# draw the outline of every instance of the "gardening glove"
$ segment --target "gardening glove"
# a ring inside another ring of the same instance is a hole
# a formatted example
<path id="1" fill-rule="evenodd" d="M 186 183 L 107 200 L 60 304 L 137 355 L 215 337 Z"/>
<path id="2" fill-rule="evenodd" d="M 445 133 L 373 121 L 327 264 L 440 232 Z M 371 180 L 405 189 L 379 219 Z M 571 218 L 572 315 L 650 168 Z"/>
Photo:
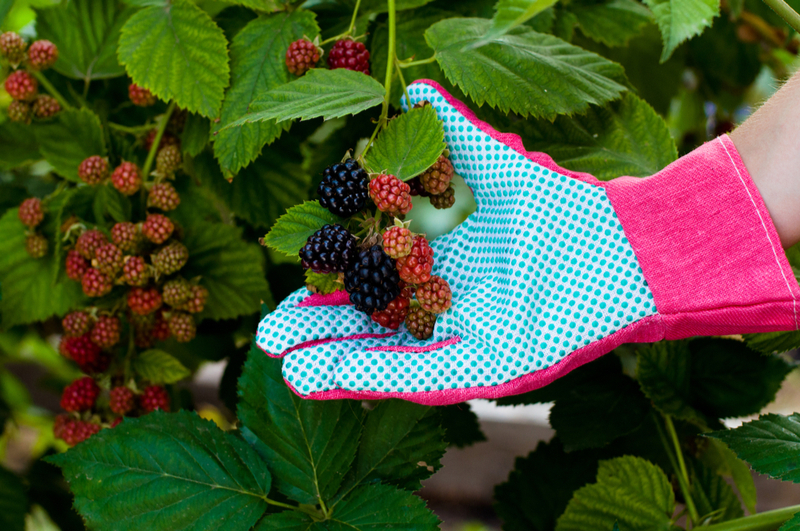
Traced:
<path id="1" fill-rule="evenodd" d="M 451 162 L 473 191 L 478 209 L 458 228 L 430 243 L 435 253 L 434 273 L 448 280 L 454 294 L 451 308 L 438 317 L 432 339 L 418 340 L 402 327 L 396 331 L 384 328 L 350 305 L 346 292 L 313 296 L 304 288 L 293 293 L 259 324 L 256 343 L 267 355 L 283 358 L 283 378 L 298 395 L 314 399 L 378 399 L 394 397 L 424 404 L 445 405 L 476 398 L 496 398 L 537 389 L 624 343 L 676 339 L 699 335 L 721 335 L 798 329 L 797 300 L 800 291 L 764 203 L 729 137 L 723 136 L 709 142 L 648 178 L 621 177 L 607 182 L 557 166 L 547 154 L 526 152 L 518 135 L 498 133 L 434 82 L 425 80 L 408 86 L 409 106 L 427 99 L 443 122 Z"/>

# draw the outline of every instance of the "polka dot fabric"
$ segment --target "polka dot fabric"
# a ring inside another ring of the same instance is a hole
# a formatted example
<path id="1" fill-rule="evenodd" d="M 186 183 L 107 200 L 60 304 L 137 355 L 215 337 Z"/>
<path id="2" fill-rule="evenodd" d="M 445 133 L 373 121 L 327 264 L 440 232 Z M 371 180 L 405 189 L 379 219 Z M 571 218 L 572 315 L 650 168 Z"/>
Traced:
<path id="1" fill-rule="evenodd" d="M 283 376 L 299 395 L 315 398 L 402 396 L 413 401 L 416 393 L 440 392 L 439 404 L 461 401 L 459 390 L 479 388 L 490 389 L 556 365 L 573 352 L 657 312 L 651 294 L 635 256 L 603 188 L 553 172 L 490 136 L 456 109 L 434 86 L 417 82 L 408 88 L 411 105 L 425 99 L 431 103 L 442 121 L 452 163 L 474 192 L 478 210 L 456 229 L 432 242 L 436 263 L 434 272 L 448 280 L 454 292 L 452 308 L 439 316 L 433 338 L 420 342 L 402 328 L 395 333 L 378 325 L 350 306 L 297 307 L 298 302 L 309 294 L 304 288 L 293 294 L 260 324 L 256 343 L 271 356 L 284 353 Z M 325 338 L 351 338 L 332 342 Z M 447 391 L 456 391 L 449 401 Z"/>

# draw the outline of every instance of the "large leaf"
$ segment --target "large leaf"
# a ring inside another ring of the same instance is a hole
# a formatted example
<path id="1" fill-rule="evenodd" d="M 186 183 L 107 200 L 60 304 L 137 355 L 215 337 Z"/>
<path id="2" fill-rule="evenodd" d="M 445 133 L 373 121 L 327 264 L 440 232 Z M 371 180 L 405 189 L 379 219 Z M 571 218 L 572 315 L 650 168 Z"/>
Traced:
<path id="1" fill-rule="evenodd" d="M 27 162 L 31 162 L 37 160 L 41 157 L 39 153 L 37 142 L 33 127 L 7 120 L 0 124 L 0 170 L 7 170 L 21 165 Z"/>
<path id="2" fill-rule="evenodd" d="M 469 402 L 464 402 L 439 408 L 441 413 L 442 427 L 445 431 L 445 438 L 449 445 L 461 448 L 469 446 L 479 442 L 486 441 L 486 435 L 482 432 L 478 416 L 472 411 Z"/>
<path id="3" fill-rule="evenodd" d="M 336 504 L 331 519 L 320 521 L 315 521 L 305 514 L 288 511 L 265 517 L 253 531 L 371 531 L 381 529 L 393 529 L 401 531 L 434 531 L 439 529 L 439 520 L 425 505 L 424 501 L 408 492 L 396 489 L 387 485 L 373 484 L 357 488 L 349 497 Z"/>
<path id="4" fill-rule="evenodd" d="M 2 525 L 4 531 L 25 531 L 25 518 L 28 508 L 28 501 L 23 484 L 17 476 L 4 468 L 0 467 L 0 525 Z"/>
<path id="5" fill-rule="evenodd" d="M 572 10 L 577 19 L 582 32 L 592 39 L 610 46 L 625 46 L 630 40 L 641 32 L 646 25 L 652 21 L 653 17 L 650 11 L 640 3 L 634 0 L 610 0 L 604 3 L 592 3 L 585 5 L 576 5 Z"/>
<path id="6" fill-rule="evenodd" d="M 800 512 L 797 512 L 792 518 L 786 522 L 780 527 L 778 531 L 800 531 Z"/>
<path id="7" fill-rule="evenodd" d="M 788 416 L 773 414 L 762 415 L 756 420 L 744 424 L 738 428 L 714 432 L 708 435 L 723 441 L 742 459 L 748 462 L 755 471 L 773 478 L 800 483 L 800 414 L 795 413 Z"/>
<path id="8" fill-rule="evenodd" d="M 169 384 L 177 382 L 189 376 L 191 373 L 180 361 L 165 351 L 156 349 L 151 349 L 143 352 L 136 357 L 132 363 L 132 367 L 135 372 L 150 382 L 156 384 Z"/>
<path id="9" fill-rule="evenodd" d="M 37 12 L 36 21 L 37 36 L 55 43 L 59 50 L 59 58 L 53 68 L 63 75 L 88 82 L 94 79 L 109 78 L 124 75 L 125 71 L 117 59 L 117 47 L 121 28 L 133 13 L 135 9 L 129 8 L 121 9 L 118 2 L 111 0 L 72 0 Z"/>
<path id="10" fill-rule="evenodd" d="M 36 138 L 40 146 L 40 153 L 54 168 L 59 175 L 74 182 L 81 182 L 78 176 L 78 167 L 84 159 L 94 155 L 106 156 L 106 149 L 102 127 L 98 116 L 85 107 L 80 109 L 67 109 L 60 112 L 56 120 L 36 126 Z"/>
<path id="11" fill-rule="evenodd" d="M 321 206 L 318 201 L 308 201 L 289 209 L 283 216 L 282 215 L 264 238 L 264 244 L 287 255 L 295 258 L 299 261 L 298 253 L 309 237 L 326 224 L 332 224 L 341 222 L 340 218 Z"/>
<path id="12" fill-rule="evenodd" d="M 791 331 L 787 332 L 774 332 L 755 334 L 749 334 L 744 336 L 746 344 L 751 348 L 764 354 L 780 353 L 795 349 L 800 347 L 800 331 Z"/>
<path id="13" fill-rule="evenodd" d="M 555 4 L 557 0 L 499 0 L 495 7 L 495 14 L 492 20 L 492 24 L 486 35 L 472 46 L 476 47 L 489 42 L 494 39 L 505 34 L 512 29 L 528 21 L 544 10 Z"/>
<path id="14" fill-rule="evenodd" d="M 519 27 L 479 48 L 470 50 L 465 49 L 477 42 L 487 32 L 491 22 L 483 19 L 453 18 L 437 22 L 425 34 L 427 42 L 436 52 L 437 59 L 448 79 L 460 88 L 480 106 L 485 103 L 504 112 L 514 111 L 524 116 L 530 115 L 552 119 L 558 114 L 567 114 L 584 111 L 591 104 L 601 104 L 619 97 L 627 89 L 622 85 L 623 72 L 620 66 L 592 53 L 569 44 L 551 35 L 541 34 L 523 26 Z"/>
<path id="15" fill-rule="evenodd" d="M 661 62 L 667 61 L 677 46 L 686 40 L 700 33 L 705 28 L 711 25 L 712 19 L 719 14 L 720 0 L 643 0 L 652 11 L 661 32 L 664 46 L 661 57 Z"/>
<path id="16" fill-rule="evenodd" d="M 254 122 L 276 120 L 280 122 L 298 118 L 305 120 L 320 117 L 326 120 L 358 113 L 382 103 L 385 93 L 383 86 L 374 79 L 359 72 L 343 69 L 330 70 L 315 68 L 296 80 L 271 90 L 251 104 L 249 113 L 228 124 L 227 128 L 235 127 Z"/>
<path id="17" fill-rule="evenodd" d="M 645 531 L 674 529 L 670 522 L 675 508 L 674 493 L 667 477 L 660 468 L 641 458 L 629 456 L 625 456 L 600 462 L 596 483 L 583 487 L 575 492 L 564 513 L 557 522 L 556 531 L 584 531 L 588 529 L 611 529 L 615 522 L 619 522 L 620 528 L 629 531 Z"/>
<path id="18" fill-rule="evenodd" d="M 713 470 L 696 462 L 691 471 L 690 481 L 692 497 L 696 504 L 697 510 L 704 521 L 716 523 L 743 517 L 744 513 L 741 503 L 731 487 L 724 479 Z"/>
<path id="19" fill-rule="evenodd" d="M 204 11 L 187 0 L 172 0 L 168 6 L 153 6 L 144 8 L 129 19 L 122 29 L 118 53 L 120 61 L 126 68 L 134 83 L 147 88 L 155 95 L 166 101 L 174 100 L 181 108 L 212 118 L 217 118 L 229 77 L 227 42 L 222 31 Z"/>
<path id="20" fill-rule="evenodd" d="M 285 383 L 281 371 L 281 361 L 270 358 L 253 344 L 239 382 L 238 416 L 246 428 L 245 437 L 256 438 L 256 448 L 266 460 L 277 487 L 285 495 L 301 503 L 312 504 L 330 500 L 338 489 L 356 454 L 361 428 L 362 409 L 358 401 L 327 401 L 305 400 L 294 394 Z"/>
<path id="21" fill-rule="evenodd" d="M 230 122 L 246 113 L 251 103 L 263 98 L 266 92 L 290 81 L 290 75 L 284 64 L 286 51 L 291 43 L 305 35 L 312 38 L 320 32 L 313 13 L 309 11 L 296 10 L 257 18 L 240 31 L 233 40 L 231 47 L 231 86 L 226 94 L 219 123 L 214 126 L 214 131 L 218 131 Z M 263 121 L 221 131 L 214 139 L 214 152 L 226 176 L 231 176 L 256 159 L 264 145 L 273 141 L 283 132 L 288 124 L 280 125 L 270 121 Z"/>
<path id="22" fill-rule="evenodd" d="M 103 430 L 66 453 L 50 457 L 48 461 L 61 467 L 75 497 L 75 507 L 87 521 L 91 528 L 116 530 L 219 529 L 223 521 L 225 530 L 249 530 L 267 509 L 266 496 L 270 489 L 270 476 L 266 466 L 256 453 L 242 440 L 221 430 L 212 422 L 186 411 L 170 414 L 159 411 L 137 419 L 127 419 L 117 427 Z"/>
<path id="23" fill-rule="evenodd" d="M 405 181 L 423 172 L 435 162 L 444 150 L 444 130 L 435 110 L 431 105 L 411 110 L 390 121 L 376 139 L 365 160 L 367 168 L 376 173 L 385 171 Z"/>
<path id="24" fill-rule="evenodd" d="M 204 310 L 199 315 L 200 319 L 227 319 L 258 312 L 261 301 L 270 299 L 269 288 L 265 280 L 262 267 L 263 257 L 257 245 L 243 242 L 240 229 L 229 225 L 214 223 L 198 223 L 188 228 L 184 242 L 189 250 L 190 258 L 182 273 L 188 278 L 199 276 L 201 285 L 210 291 Z"/>
<path id="25" fill-rule="evenodd" d="M 700 458 L 701 462 L 707 467 L 726 477 L 732 477 L 745 506 L 751 514 L 756 514 L 757 493 L 753 477 L 747 464 L 742 460 L 722 442 L 716 439 L 708 439 L 708 445 Z"/>

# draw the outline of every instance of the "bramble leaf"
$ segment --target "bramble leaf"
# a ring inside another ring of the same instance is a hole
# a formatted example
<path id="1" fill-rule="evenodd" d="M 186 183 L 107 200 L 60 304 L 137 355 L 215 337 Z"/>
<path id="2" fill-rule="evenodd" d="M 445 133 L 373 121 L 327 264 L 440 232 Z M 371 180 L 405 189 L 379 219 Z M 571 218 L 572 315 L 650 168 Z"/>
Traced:
<path id="1" fill-rule="evenodd" d="M 459 448 L 463 448 L 486 440 L 486 436 L 481 429 L 478 416 L 472 411 L 469 402 L 464 402 L 438 408 L 442 418 L 442 427 L 445 431 L 445 438 L 450 446 L 454 446 Z"/>
<path id="2" fill-rule="evenodd" d="M 492 20 L 492 24 L 489 30 L 484 37 L 471 46 L 478 47 L 490 41 L 507 33 L 512 29 L 526 22 L 534 17 L 557 2 L 557 0 L 499 0 L 495 7 L 495 14 Z"/>
<path id="3" fill-rule="evenodd" d="M 339 281 L 339 273 L 316 273 L 309 269 L 305 271 L 306 283 L 307 284 L 316 288 L 316 293 L 323 294 L 328 294 L 344 289 L 343 283 Z"/>
<path id="4" fill-rule="evenodd" d="M 191 375 L 191 373 L 180 361 L 165 351 L 157 349 L 150 349 L 141 353 L 133 360 L 132 365 L 133 370 L 142 377 L 154 384 L 170 384 L 175 383 Z"/>
<path id="5" fill-rule="evenodd" d="M 264 244 L 273 249 L 295 258 L 299 261 L 298 253 L 309 237 L 326 224 L 341 223 L 341 219 L 320 205 L 318 201 L 307 201 L 290 209 L 278 219 L 264 238 Z"/>
<path id="6" fill-rule="evenodd" d="M 800 531 L 800 512 L 797 512 L 792 518 L 786 522 L 780 527 L 778 531 Z"/>
<path id="7" fill-rule="evenodd" d="M 695 463 L 691 470 L 690 478 L 691 492 L 702 520 L 714 523 L 727 521 L 745 516 L 739 499 L 725 480 L 713 470 L 699 463 Z"/>
<path id="8" fill-rule="evenodd" d="M 743 336 L 748 347 L 764 354 L 781 353 L 798 348 L 800 348 L 800 331 L 790 331 L 788 332 L 772 332 L 756 334 L 747 334 Z"/>
<path id="9" fill-rule="evenodd" d="M 744 504 L 751 514 L 756 514 L 757 493 L 754 481 L 748 465 L 723 443 L 717 439 L 708 439 L 709 443 L 700 458 L 702 463 L 726 477 L 731 477 L 735 483 Z"/>
<path id="10" fill-rule="evenodd" d="M 604 3 L 576 5 L 572 12 L 577 18 L 578 24 L 581 30 L 585 35 L 594 40 L 610 46 L 626 46 L 630 39 L 638 35 L 653 18 L 652 13 L 640 3 L 634 0 L 610 0 Z"/>
<path id="11" fill-rule="evenodd" d="M 32 162 L 41 158 L 34 130 L 35 129 L 24 124 L 12 122 L 9 120 L 0 123 L 0 169 L 6 170 L 20 166 L 27 162 Z"/>
<path id="12" fill-rule="evenodd" d="M 211 124 L 209 120 L 197 114 L 192 114 L 188 115 L 184 129 L 182 134 L 180 143 L 182 151 L 192 156 L 196 156 L 200 154 L 208 143 L 210 134 Z"/>
<path id="13" fill-rule="evenodd" d="M 719 16 L 720 0 L 644 0 L 645 4 L 651 9 L 661 32 L 664 45 L 660 61 L 665 62 L 672 54 L 677 46 L 686 40 L 699 34 L 707 27 L 711 25 L 713 17 Z"/>
<path id="14" fill-rule="evenodd" d="M 87 108 L 67 109 L 61 111 L 55 120 L 39 125 L 35 129 L 41 155 L 53 166 L 56 173 L 69 180 L 76 182 L 81 182 L 78 176 L 78 167 L 83 160 L 93 155 L 106 156 L 106 147 L 100 120 L 97 115 Z"/>

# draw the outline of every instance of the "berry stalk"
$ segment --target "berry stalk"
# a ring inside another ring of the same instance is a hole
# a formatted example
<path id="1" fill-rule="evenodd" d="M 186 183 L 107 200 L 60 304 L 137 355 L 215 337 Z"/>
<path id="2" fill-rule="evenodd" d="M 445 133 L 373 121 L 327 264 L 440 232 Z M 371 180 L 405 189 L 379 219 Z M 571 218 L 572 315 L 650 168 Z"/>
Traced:
<path id="1" fill-rule="evenodd" d="M 797 32 L 800 33 L 800 15 L 788 4 L 783 0 L 764 0 L 765 3 L 774 11 L 791 27 Z"/>
<path id="2" fill-rule="evenodd" d="M 73 108 L 67 101 L 45 76 L 39 71 L 34 70 L 30 72 L 52 97 L 56 99 L 63 109 L 68 109 Z"/>
<path id="3" fill-rule="evenodd" d="M 150 172 L 162 138 L 169 122 L 169 119 L 173 112 L 176 106 L 176 104 L 173 100 L 168 107 L 157 130 L 156 136 L 153 140 L 144 165 L 142 173 L 144 180 L 148 179 Z"/>
<path id="4" fill-rule="evenodd" d="M 387 121 L 392 82 L 394 74 L 395 61 L 396 57 L 396 11 L 395 0 L 387 0 L 388 8 L 389 44 L 387 58 L 386 73 L 384 85 L 385 91 L 385 97 L 383 103 L 382 110 L 375 129 L 371 137 L 359 159 L 363 161 L 366 154 L 373 143 L 375 138 Z"/>

